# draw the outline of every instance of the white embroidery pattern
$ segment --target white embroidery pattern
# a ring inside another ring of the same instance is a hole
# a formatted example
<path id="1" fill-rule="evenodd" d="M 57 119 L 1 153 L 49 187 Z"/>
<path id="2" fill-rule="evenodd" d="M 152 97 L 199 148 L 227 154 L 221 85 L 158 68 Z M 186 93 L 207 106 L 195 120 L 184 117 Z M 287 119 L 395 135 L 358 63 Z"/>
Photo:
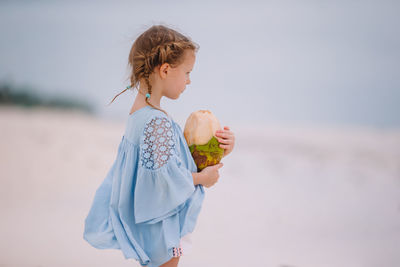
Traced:
<path id="1" fill-rule="evenodd" d="M 141 163 L 145 168 L 154 170 L 159 168 L 166 164 L 168 160 L 174 153 L 175 143 L 173 137 L 172 126 L 170 122 L 164 117 L 155 117 L 149 122 L 145 124 L 144 130 L 141 149 Z"/>

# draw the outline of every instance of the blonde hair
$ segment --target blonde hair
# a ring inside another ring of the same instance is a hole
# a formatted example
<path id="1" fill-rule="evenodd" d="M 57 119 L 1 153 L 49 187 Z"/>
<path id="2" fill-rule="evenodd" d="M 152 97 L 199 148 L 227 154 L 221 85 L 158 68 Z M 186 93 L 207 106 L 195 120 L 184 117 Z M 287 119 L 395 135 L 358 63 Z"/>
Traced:
<path id="1" fill-rule="evenodd" d="M 148 93 L 151 95 L 152 86 L 149 81 L 149 75 L 153 72 L 155 67 L 160 66 L 165 63 L 170 64 L 173 68 L 181 64 L 184 59 L 184 53 L 187 48 L 197 52 L 200 47 L 188 37 L 164 25 L 154 25 L 137 37 L 131 48 L 128 60 L 128 64 L 131 68 L 130 79 L 131 85 L 115 96 L 109 104 L 113 102 L 115 98 L 130 88 L 137 88 L 142 79 L 145 81 L 148 89 Z M 165 111 L 151 104 L 146 96 L 146 103 L 168 115 Z"/>

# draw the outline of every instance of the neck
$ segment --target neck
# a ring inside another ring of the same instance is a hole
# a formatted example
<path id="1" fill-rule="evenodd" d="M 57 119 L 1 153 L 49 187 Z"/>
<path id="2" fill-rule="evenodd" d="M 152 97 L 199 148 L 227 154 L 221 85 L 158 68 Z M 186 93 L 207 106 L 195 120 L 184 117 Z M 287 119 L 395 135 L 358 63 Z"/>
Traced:
<path id="1" fill-rule="evenodd" d="M 141 106 L 145 106 L 148 105 L 146 101 L 146 95 L 148 92 L 147 86 L 143 85 L 145 84 L 140 84 L 139 91 L 135 99 L 135 105 Z M 162 91 L 157 88 L 152 87 L 152 92 L 149 100 L 147 101 L 149 102 L 154 106 L 161 108 L 160 102 L 162 97 L 161 93 L 160 92 Z"/>

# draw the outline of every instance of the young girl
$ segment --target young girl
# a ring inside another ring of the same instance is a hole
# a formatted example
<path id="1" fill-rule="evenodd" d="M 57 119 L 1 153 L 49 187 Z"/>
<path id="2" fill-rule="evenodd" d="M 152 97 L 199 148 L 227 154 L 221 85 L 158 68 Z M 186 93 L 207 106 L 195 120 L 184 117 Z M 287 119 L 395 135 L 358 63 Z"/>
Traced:
<path id="1" fill-rule="evenodd" d="M 123 91 L 140 86 L 135 100 L 127 120 L 126 129 L 118 148 L 116 159 L 106 177 L 97 190 L 89 214 L 85 220 L 84 239 L 97 249 L 121 249 L 126 259 L 133 258 L 143 266 L 154 267 L 177 266 L 180 256 L 185 255 L 190 247 L 190 235 L 195 227 L 205 194 L 203 186 L 208 188 L 216 183 L 219 177 L 218 169 L 222 167 L 222 163 L 207 167 L 198 173 L 196 166 L 180 127 L 160 106 L 160 101 L 163 96 L 176 100 L 190 82 L 189 75 L 195 63 L 195 54 L 200 48 L 187 37 L 165 26 L 157 25 L 149 28 L 136 39 L 130 51 L 129 60 L 132 70 L 130 78 L 131 84 Z M 227 126 L 215 134 L 224 149 L 224 156 L 230 153 L 234 146 L 234 135 Z"/>

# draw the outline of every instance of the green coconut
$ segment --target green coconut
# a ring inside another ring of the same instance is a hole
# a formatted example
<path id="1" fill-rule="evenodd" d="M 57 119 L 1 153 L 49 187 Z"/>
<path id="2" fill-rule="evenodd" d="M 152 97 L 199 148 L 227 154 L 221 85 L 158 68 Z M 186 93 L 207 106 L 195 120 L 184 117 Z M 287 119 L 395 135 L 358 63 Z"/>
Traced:
<path id="1" fill-rule="evenodd" d="M 194 144 L 190 146 L 189 147 L 190 151 L 198 169 L 198 171 L 200 171 L 206 167 L 218 164 L 222 158 L 224 153 L 224 149 L 219 146 L 220 143 L 214 135 L 208 142 L 207 144 L 202 145 L 198 145 Z"/>
<path id="2" fill-rule="evenodd" d="M 208 110 L 201 110 L 191 113 L 185 124 L 184 135 L 197 168 L 199 172 L 205 168 L 205 167 L 217 164 L 221 161 L 224 153 L 224 149 L 220 147 L 220 143 L 215 136 L 216 131 L 221 129 L 220 125 L 216 117 Z"/>

